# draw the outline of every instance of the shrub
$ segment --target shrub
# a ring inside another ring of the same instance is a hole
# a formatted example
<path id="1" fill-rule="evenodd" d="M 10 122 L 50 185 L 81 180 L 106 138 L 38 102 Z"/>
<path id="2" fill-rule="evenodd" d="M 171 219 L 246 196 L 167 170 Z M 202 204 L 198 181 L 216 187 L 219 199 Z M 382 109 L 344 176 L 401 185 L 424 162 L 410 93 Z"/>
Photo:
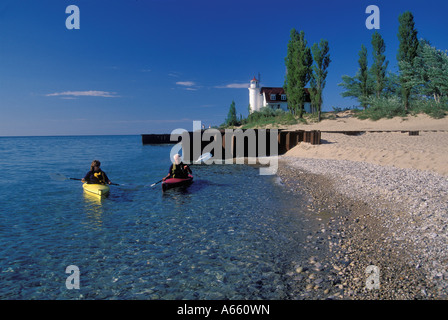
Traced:
<path id="1" fill-rule="evenodd" d="M 249 115 L 245 121 L 244 128 L 248 128 L 259 127 L 269 125 L 287 125 L 296 124 L 297 122 L 296 118 L 289 112 L 285 112 L 284 110 L 280 109 L 274 109 L 270 107 L 263 107 L 258 111 L 254 112 Z"/>
<path id="2" fill-rule="evenodd" d="M 356 115 L 359 119 L 365 119 L 378 120 L 382 118 L 392 118 L 398 116 L 407 116 L 401 101 L 398 97 L 381 97 L 379 98 L 371 96 L 372 97 L 366 98 L 367 102 L 370 107 L 363 111 L 357 112 Z"/>
<path id="3" fill-rule="evenodd" d="M 441 101 L 441 103 L 437 103 L 433 100 L 423 99 L 415 100 L 411 102 L 410 108 L 411 114 L 425 113 L 434 118 L 438 119 L 443 118 L 448 110 L 448 104 L 446 99 Z"/>

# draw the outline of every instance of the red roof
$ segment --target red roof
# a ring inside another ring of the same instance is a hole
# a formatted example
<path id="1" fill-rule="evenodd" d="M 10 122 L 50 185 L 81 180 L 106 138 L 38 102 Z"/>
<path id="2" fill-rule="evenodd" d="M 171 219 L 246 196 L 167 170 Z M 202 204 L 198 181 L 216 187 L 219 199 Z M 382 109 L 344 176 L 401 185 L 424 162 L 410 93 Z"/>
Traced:
<path id="1" fill-rule="evenodd" d="M 251 81 L 258 81 L 255 77 L 255 75 Z"/>
<path id="2" fill-rule="evenodd" d="M 283 102 L 287 102 L 287 100 L 283 100 L 281 99 L 281 95 L 286 93 L 282 87 L 263 87 L 259 90 L 261 94 L 265 93 L 266 101 L 269 103 Z M 305 102 L 311 102 L 309 93 L 308 88 L 305 88 Z M 275 93 L 275 100 L 271 99 L 271 95 Z"/>

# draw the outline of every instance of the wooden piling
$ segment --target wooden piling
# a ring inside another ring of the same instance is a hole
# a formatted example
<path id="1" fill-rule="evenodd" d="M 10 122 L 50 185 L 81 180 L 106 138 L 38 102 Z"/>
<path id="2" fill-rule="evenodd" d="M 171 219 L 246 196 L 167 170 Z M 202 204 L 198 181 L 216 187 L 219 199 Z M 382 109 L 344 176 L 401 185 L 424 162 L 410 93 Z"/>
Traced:
<path id="1" fill-rule="evenodd" d="M 314 144 L 320 144 L 321 131 L 306 131 L 302 130 L 292 131 L 277 130 L 277 140 L 278 153 L 271 149 L 271 140 L 270 136 L 273 130 L 269 129 L 247 129 L 239 132 L 232 130 L 227 131 L 223 130 L 216 131 L 215 135 L 202 141 L 203 130 L 196 132 L 184 132 L 180 134 L 146 134 L 142 134 L 142 141 L 143 145 L 154 144 L 173 144 L 182 143 L 183 155 L 185 160 L 193 160 L 200 156 L 196 153 L 201 152 L 209 144 L 216 139 L 222 139 L 222 158 L 225 159 L 229 154 L 233 157 L 253 157 L 253 150 L 255 150 L 256 156 L 271 156 L 284 154 L 301 142 L 308 142 Z M 242 134 L 241 138 L 244 139 L 243 146 L 243 154 L 238 154 L 237 145 L 235 134 Z M 193 144 L 199 140 L 195 134 L 199 135 L 201 143 L 200 149 Z M 254 138 L 252 131 L 247 132 L 246 130 L 254 130 L 255 134 L 255 142 L 249 140 Z M 232 134 L 226 139 L 226 134 Z M 249 145 L 249 143 L 254 143 L 255 145 Z M 264 150 L 260 150 L 261 145 Z M 259 153 L 263 151 L 264 155 Z"/>

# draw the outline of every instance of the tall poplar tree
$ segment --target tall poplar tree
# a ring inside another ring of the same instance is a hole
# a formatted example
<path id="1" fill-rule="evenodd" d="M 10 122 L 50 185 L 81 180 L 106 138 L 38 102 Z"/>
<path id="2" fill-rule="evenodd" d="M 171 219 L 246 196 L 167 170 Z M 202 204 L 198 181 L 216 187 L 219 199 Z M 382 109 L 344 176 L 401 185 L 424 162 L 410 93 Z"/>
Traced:
<path id="1" fill-rule="evenodd" d="M 306 98 L 306 94 L 305 87 L 310 80 L 311 79 L 313 59 L 311 52 L 311 50 L 307 45 L 307 41 L 305 38 L 305 34 L 302 30 L 299 35 L 299 41 L 298 43 L 299 47 L 298 54 L 299 52 L 298 69 L 298 81 L 299 88 L 298 105 L 299 117 L 301 118 L 303 114 L 304 109 L 304 105 Z"/>
<path id="2" fill-rule="evenodd" d="M 343 82 L 337 85 L 344 87 L 346 91 L 340 94 L 344 97 L 349 97 L 356 98 L 364 109 L 367 109 L 368 103 L 368 98 L 374 93 L 374 89 L 372 70 L 368 68 L 367 50 L 365 46 L 361 44 L 361 49 L 359 52 L 359 57 L 358 62 L 359 68 L 355 76 L 351 77 L 347 75 L 343 75 L 342 78 Z"/>
<path id="3" fill-rule="evenodd" d="M 305 34 L 302 30 L 299 34 L 293 27 L 290 34 L 290 40 L 288 44 L 287 57 L 285 58 L 285 62 L 287 69 L 287 73 L 284 88 L 288 98 L 288 106 L 293 113 L 298 114 L 301 118 L 303 115 L 303 109 L 306 95 L 305 88 L 306 84 L 310 81 L 311 73 L 311 66 L 313 62 L 311 53 L 311 49 L 307 46 L 307 42 L 305 38 Z"/>
<path id="4" fill-rule="evenodd" d="M 369 95 L 368 81 L 369 76 L 368 67 L 367 55 L 367 51 L 366 47 L 362 44 L 361 49 L 359 53 L 359 58 L 358 62 L 359 66 L 359 77 L 358 75 L 360 93 L 359 100 L 364 109 L 368 108 L 367 107 L 367 102 L 366 102 Z"/>
<path id="5" fill-rule="evenodd" d="M 402 92 L 402 97 L 405 111 L 407 111 L 409 107 L 409 100 L 412 88 L 412 75 L 409 71 L 413 70 L 414 60 L 417 54 L 419 43 L 417 36 L 417 31 L 415 28 L 414 18 L 411 12 L 407 11 L 399 16 L 399 27 L 398 38 L 400 42 L 397 57 L 400 73 L 400 80 Z"/>
<path id="6" fill-rule="evenodd" d="M 386 59 L 385 55 L 384 55 L 386 47 L 383 39 L 379 33 L 375 32 L 372 36 L 373 58 L 372 72 L 374 76 L 375 86 L 375 93 L 379 99 L 382 93 L 382 92 L 386 85 L 386 70 L 389 62 Z"/>
<path id="7" fill-rule="evenodd" d="M 290 39 L 288 43 L 287 50 L 287 55 L 285 59 L 286 70 L 286 74 L 284 86 L 284 89 L 287 95 L 288 103 L 288 108 L 292 114 L 295 114 L 296 109 L 295 109 L 298 104 L 298 96 L 299 94 L 298 89 L 297 68 L 298 52 L 297 44 L 299 37 L 298 32 L 293 28 L 290 33 Z"/>
<path id="8" fill-rule="evenodd" d="M 329 45 L 327 40 L 322 39 L 319 44 L 315 43 L 312 47 L 312 51 L 313 57 L 315 64 L 312 69 L 311 79 L 312 85 L 311 96 L 312 94 L 312 100 L 317 110 L 318 116 L 318 120 L 320 123 L 321 113 L 321 109 L 323 101 L 323 90 L 326 84 L 326 79 L 328 72 L 328 68 L 331 61 L 329 53 Z"/>

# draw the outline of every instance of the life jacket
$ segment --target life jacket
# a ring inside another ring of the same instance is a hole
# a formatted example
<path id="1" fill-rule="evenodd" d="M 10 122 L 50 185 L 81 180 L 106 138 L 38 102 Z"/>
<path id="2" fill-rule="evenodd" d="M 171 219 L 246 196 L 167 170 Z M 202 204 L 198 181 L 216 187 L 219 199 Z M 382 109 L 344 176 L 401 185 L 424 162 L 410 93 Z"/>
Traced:
<path id="1" fill-rule="evenodd" d="M 106 182 L 105 180 L 105 176 L 103 172 L 101 171 L 97 172 L 95 172 L 93 173 L 94 179 L 98 180 L 97 184 L 98 183 L 101 184 L 105 184 Z"/>
<path id="2" fill-rule="evenodd" d="M 185 178 L 187 175 L 184 170 L 183 168 L 183 164 L 182 162 L 178 165 L 177 165 L 174 163 L 172 164 L 171 175 L 172 178 Z"/>

